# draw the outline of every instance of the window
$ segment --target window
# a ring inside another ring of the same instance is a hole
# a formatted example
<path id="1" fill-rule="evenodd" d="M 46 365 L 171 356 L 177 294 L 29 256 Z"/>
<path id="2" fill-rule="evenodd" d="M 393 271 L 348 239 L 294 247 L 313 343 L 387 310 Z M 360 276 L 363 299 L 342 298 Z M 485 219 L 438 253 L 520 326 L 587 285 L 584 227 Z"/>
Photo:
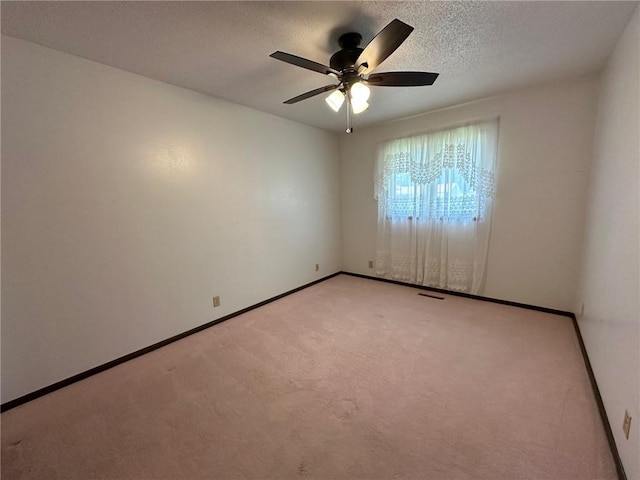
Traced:
<path id="1" fill-rule="evenodd" d="M 477 257 L 486 255 L 492 203 L 495 193 L 495 179 L 498 121 L 494 120 L 386 142 L 379 146 L 375 178 L 375 193 L 378 204 L 378 275 L 415 283 L 477 293 L 478 279 L 483 275 L 485 259 Z"/>
<path id="2" fill-rule="evenodd" d="M 396 219 L 408 218 L 415 219 L 419 218 L 437 220 L 477 220 L 483 217 L 486 207 L 485 197 L 494 195 L 495 183 L 493 169 L 479 161 L 477 149 L 483 147 L 475 144 L 479 139 L 472 143 L 468 143 L 468 127 L 455 130 L 390 142 L 382 147 L 382 155 L 377 190 L 377 194 L 383 193 L 382 197 L 387 216 Z"/>

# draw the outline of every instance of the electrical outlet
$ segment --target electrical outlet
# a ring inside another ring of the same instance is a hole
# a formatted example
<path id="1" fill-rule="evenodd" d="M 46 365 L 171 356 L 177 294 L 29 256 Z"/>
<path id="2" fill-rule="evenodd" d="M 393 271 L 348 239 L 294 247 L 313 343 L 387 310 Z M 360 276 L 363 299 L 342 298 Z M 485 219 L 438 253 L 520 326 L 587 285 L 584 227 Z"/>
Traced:
<path id="1" fill-rule="evenodd" d="M 374 262 L 370 260 L 368 263 L 368 268 L 371 269 L 374 267 Z"/>
<path id="2" fill-rule="evenodd" d="M 213 299 L 213 307 L 219 307 L 220 305 L 220 297 L 218 296 L 214 296 Z"/>
<path id="3" fill-rule="evenodd" d="M 316 263 L 315 266 L 315 271 L 319 271 L 319 264 Z"/>
<path id="4" fill-rule="evenodd" d="M 629 438 L 629 435 L 632 417 L 629 415 L 628 411 L 625 410 L 625 414 L 623 424 L 623 430 L 627 439 Z"/>

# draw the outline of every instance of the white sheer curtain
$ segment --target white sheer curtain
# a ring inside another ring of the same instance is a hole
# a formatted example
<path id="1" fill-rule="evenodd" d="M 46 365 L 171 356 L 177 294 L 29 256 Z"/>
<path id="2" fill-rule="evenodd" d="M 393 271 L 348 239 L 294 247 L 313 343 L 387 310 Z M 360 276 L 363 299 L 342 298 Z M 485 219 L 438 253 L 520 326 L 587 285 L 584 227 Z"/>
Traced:
<path id="1" fill-rule="evenodd" d="M 493 200 L 495 196 L 495 177 L 497 158 L 498 119 L 386 142 L 379 146 L 375 177 L 375 197 L 378 203 L 378 215 L 376 275 L 416 284 L 478 294 L 483 283 L 488 248 Z"/>

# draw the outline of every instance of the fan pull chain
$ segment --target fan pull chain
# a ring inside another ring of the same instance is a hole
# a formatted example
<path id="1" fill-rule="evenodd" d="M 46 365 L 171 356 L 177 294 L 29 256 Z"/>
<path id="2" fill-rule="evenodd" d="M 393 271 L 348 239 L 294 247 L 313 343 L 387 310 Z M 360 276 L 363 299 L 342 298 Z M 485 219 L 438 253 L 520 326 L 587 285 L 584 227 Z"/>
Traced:
<path id="1" fill-rule="evenodd" d="M 351 93 L 349 89 L 347 89 L 346 95 L 347 103 L 346 107 L 347 123 L 346 133 L 349 134 L 353 132 L 352 122 L 351 109 Z"/>

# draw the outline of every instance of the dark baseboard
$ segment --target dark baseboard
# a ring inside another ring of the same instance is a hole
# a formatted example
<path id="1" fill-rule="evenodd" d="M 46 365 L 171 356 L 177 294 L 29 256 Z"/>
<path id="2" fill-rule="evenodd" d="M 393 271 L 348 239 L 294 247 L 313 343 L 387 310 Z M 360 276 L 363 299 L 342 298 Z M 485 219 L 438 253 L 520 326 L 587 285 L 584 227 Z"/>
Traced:
<path id="1" fill-rule="evenodd" d="M 585 346 L 575 314 L 571 314 L 571 317 L 586 368 L 595 398 L 611 451 L 616 468 L 619 480 L 627 480 L 626 473 L 616 445 L 610 423 L 605 408 Z"/>
<path id="2" fill-rule="evenodd" d="M 617 448 L 611 427 L 587 352 L 584 343 L 575 314 L 570 312 L 514 302 L 447 290 L 424 286 L 372 276 L 347 272 L 342 271 L 342 274 L 416 288 L 440 293 L 496 303 L 528 309 L 553 314 L 569 317 L 572 321 L 589 378 L 608 442 L 616 468 L 619 480 L 628 480 Z"/>
<path id="3" fill-rule="evenodd" d="M 7 402 L 0 405 L 0 412 L 4 412 L 55 391 L 87 378 L 157 349 L 176 341 L 206 329 L 230 319 L 304 289 L 338 275 L 342 272 L 337 272 L 263 301 L 204 324 L 154 344 L 90 369 Z"/>
<path id="4" fill-rule="evenodd" d="M 456 296 L 512 306 L 553 314 L 571 317 L 574 314 L 571 312 L 548 308 L 499 299 L 460 292 L 425 286 L 394 280 L 373 276 L 342 271 L 342 274 L 389 283 L 425 290 L 449 295 Z"/>

